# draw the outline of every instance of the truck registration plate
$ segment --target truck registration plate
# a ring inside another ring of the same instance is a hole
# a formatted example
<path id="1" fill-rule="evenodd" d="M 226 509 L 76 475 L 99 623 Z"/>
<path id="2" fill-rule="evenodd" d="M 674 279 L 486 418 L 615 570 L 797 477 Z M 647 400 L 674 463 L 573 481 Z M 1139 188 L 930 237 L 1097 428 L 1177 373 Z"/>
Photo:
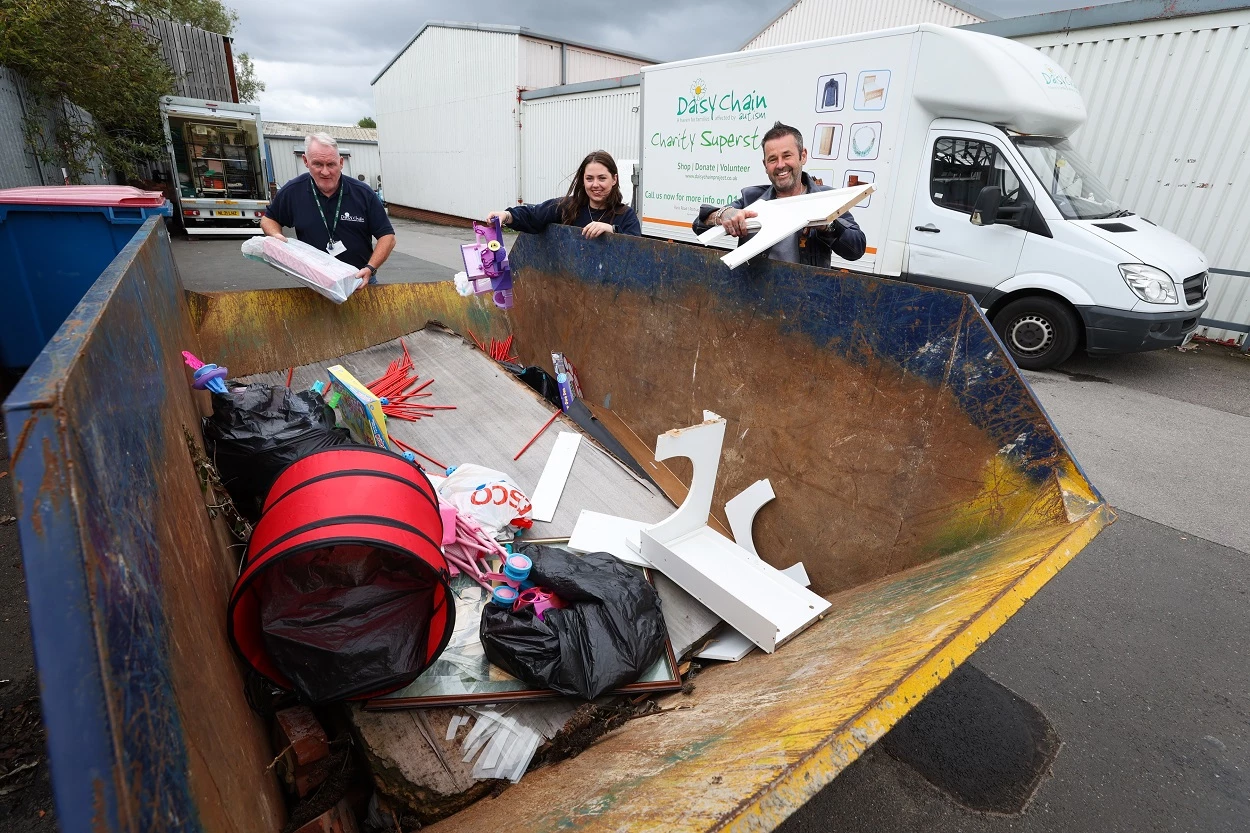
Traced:
<path id="1" fill-rule="evenodd" d="M 225 210 L 219 209 L 214 213 L 218 216 L 241 216 L 241 212 L 238 210 Z"/>

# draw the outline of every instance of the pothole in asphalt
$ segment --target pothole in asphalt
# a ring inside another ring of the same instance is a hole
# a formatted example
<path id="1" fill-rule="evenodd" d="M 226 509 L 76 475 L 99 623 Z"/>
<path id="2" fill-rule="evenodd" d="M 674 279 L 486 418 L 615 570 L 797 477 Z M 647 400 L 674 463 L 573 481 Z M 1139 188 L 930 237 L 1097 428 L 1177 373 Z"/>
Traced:
<path id="1" fill-rule="evenodd" d="M 1022 813 L 1050 769 L 1062 742 L 1043 713 L 1035 706 L 994 681 L 967 662 L 924 699 L 880 741 L 888 754 L 909 766 L 957 804 L 974 811 L 1005 814 Z"/>

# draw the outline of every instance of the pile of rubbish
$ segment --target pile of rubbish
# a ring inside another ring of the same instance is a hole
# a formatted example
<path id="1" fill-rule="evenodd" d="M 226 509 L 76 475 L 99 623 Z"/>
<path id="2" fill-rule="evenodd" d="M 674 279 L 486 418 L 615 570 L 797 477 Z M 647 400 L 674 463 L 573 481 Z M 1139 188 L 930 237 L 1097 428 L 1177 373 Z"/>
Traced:
<path id="1" fill-rule="evenodd" d="M 282 384 L 230 381 L 228 370 L 184 353 L 194 387 L 211 395 L 212 412 L 201 425 L 205 451 L 238 514 L 253 524 L 228 607 L 227 637 L 249 672 L 249 702 L 273 721 L 278 770 L 292 798 L 292 824 L 318 831 L 359 815 L 366 829 L 403 829 L 410 819 L 424 824 L 454 810 L 400 800 L 378 780 L 367 805 L 351 801 L 353 778 L 365 776 L 371 751 L 361 715 L 410 714 L 424 752 L 458 791 L 456 802 L 484 793 L 475 784 L 519 781 L 532 767 L 570 755 L 629 718 L 657 710 L 651 696 L 681 690 L 693 660 L 738 661 L 757 648 L 770 653 L 822 617 L 830 604 L 809 590 L 801 564 L 780 572 L 758 557 L 751 539 L 752 518 L 774 495 L 762 479 L 724 505 L 733 538 L 709 525 L 726 421 L 707 411 L 702 422 L 658 437 L 654 458 L 688 457 L 694 470 L 686 500 L 667 519 L 654 523 L 582 509 L 567 538 L 535 539 L 533 524 L 552 522 L 585 437 L 637 476 L 646 472 L 584 406 L 576 368 L 563 354 L 553 354 L 551 369 L 518 366 L 511 338 L 487 343 L 469 334 L 485 357 L 537 392 L 554 413 L 510 459 L 518 462 L 562 414 L 585 431 L 560 433 L 532 493 L 512 473 L 461 459 L 448 466 L 418 448 L 422 420 L 455 418 L 455 404 L 435 404 L 434 378 L 423 378 L 405 342 L 381 376 L 364 383 L 343 363 L 323 368 L 312 383 L 293 388 L 294 367 Z M 511 306 L 511 276 L 500 228 L 480 227 L 465 252 L 464 294 L 487 294 L 501 308 Z M 690 644 L 673 645 L 656 576 L 660 573 L 684 591 L 681 604 L 699 608 L 712 629 Z M 346 286 L 326 286 L 333 264 L 299 260 L 299 254 L 278 241 L 255 252 L 341 302 Z M 331 737 L 324 727 L 356 726 Z"/>

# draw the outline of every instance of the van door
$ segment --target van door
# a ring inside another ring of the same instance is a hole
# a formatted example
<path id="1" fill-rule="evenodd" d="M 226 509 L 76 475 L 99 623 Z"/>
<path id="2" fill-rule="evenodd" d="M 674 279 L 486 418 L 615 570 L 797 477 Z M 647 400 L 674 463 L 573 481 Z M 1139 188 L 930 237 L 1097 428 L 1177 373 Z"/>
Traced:
<path id="1" fill-rule="evenodd" d="M 997 185 L 1002 191 L 1004 208 L 1032 198 L 1012 167 L 1003 148 L 986 134 L 936 129 L 929 133 L 927 164 L 922 166 L 908 239 L 908 254 L 903 278 L 919 283 L 967 292 L 980 301 L 994 287 L 1015 274 L 1025 240 L 1025 230 L 1002 224 L 979 226 L 970 223 L 973 207 L 982 187 Z"/>

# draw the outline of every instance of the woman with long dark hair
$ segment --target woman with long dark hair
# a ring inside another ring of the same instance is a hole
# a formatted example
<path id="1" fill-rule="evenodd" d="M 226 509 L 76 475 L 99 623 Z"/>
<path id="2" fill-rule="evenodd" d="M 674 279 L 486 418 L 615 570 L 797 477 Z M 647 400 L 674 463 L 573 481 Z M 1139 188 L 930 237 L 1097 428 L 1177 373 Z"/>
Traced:
<path id="1" fill-rule="evenodd" d="M 504 211 L 491 213 L 490 218 L 500 218 L 502 224 L 518 231 L 537 234 L 553 223 L 582 227 L 584 238 L 593 239 L 605 234 L 617 233 L 641 236 L 641 229 L 637 214 L 622 200 L 616 163 L 610 154 L 604 151 L 594 151 L 584 158 L 565 196 L 548 200 L 536 205 L 519 205 Z"/>

